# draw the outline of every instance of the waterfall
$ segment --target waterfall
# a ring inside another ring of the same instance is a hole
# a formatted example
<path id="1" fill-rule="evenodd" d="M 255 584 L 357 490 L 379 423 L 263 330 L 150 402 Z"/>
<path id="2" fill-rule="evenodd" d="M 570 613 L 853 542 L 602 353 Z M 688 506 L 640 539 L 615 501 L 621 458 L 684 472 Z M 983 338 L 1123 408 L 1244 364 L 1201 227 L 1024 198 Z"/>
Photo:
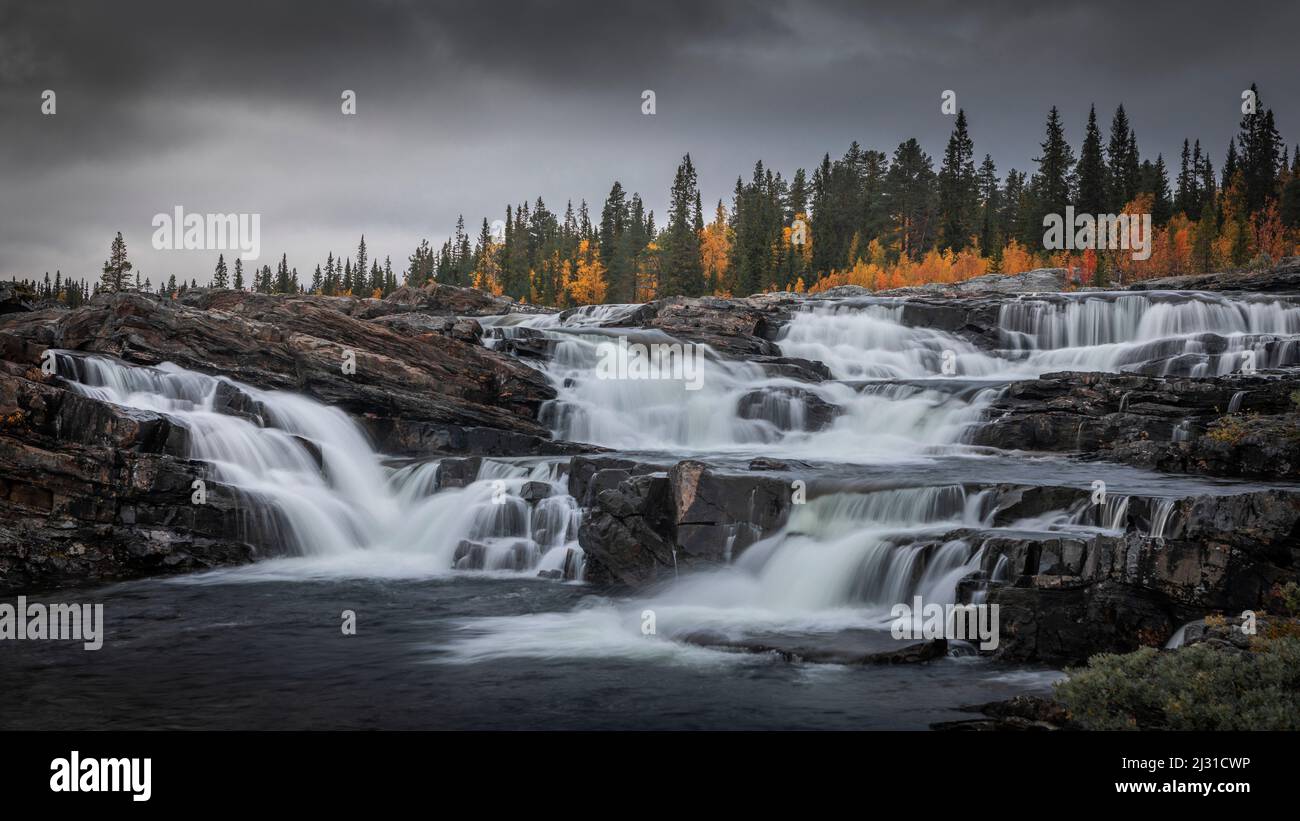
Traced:
<path id="1" fill-rule="evenodd" d="M 1155 375 L 1214 376 L 1238 371 L 1300 365 L 1300 306 L 1289 298 L 1231 297 L 1208 293 L 1151 292 L 1142 294 L 1108 293 L 1022 297 L 1002 304 L 998 321 L 1005 349 L 1027 355 L 1026 365 L 1037 373 L 1066 370 L 1101 371 L 1130 371 Z"/>
<path id="2" fill-rule="evenodd" d="M 241 536 L 269 553 L 346 560 L 342 565 L 366 571 L 383 562 L 407 561 L 422 571 L 445 572 L 453 567 L 513 571 L 581 579 L 582 562 L 576 534 L 581 514 L 554 462 L 526 466 L 484 459 L 476 480 L 467 487 L 434 493 L 439 465 L 436 461 L 390 469 L 359 427 L 343 412 L 294 393 L 264 390 L 165 364 L 155 368 L 133 366 L 103 357 L 58 352 L 59 373 L 81 394 L 113 404 L 163 414 L 187 431 L 187 457 L 207 463 L 217 484 L 231 488 L 249 525 Z"/>
<path id="3" fill-rule="evenodd" d="M 998 362 L 952 334 L 902 325 L 897 307 L 877 306 L 865 311 L 841 310 L 832 304 L 799 313 L 777 341 L 783 354 L 827 363 L 835 380 L 815 384 L 769 373 L 759 364 L 722 358 L 706 345 L 697 345 L 702 372 L 700 390 L 687 390 L 679 379 L 603 379 L 597 369 L 601 349 L 622 336 L 633 344 L 681 344 L 659 330 L 609 327 L 628 316 L 637 306 L 598 306 L 558 315 L 487 317 L 481 321 L 498 342 L 527 332 L 541 335 L 556 345 L 550 361 L 539 364 L 557 390 L 557 398 L 545 404 L 541 417 L 558 438 L 629 450 L 696 452 L 761 451 L 795 456 L 859 461 L 885 457 L 906 458 L 959 444 L 999 388 L 992 382 L 971 382 L 966 376 L 986 377 L 998 370 Z M 951 374 L 944 375 L 945 354 L 954 362 Z"/>
<path id="4" fill-rule="evenodd" d="M 941 459 L 982 455 L 962 443 L 1006 384 L 1050 371 L 1076 370 L 1200 376 L 1300 366 L 1300 304 L 1290 297 L 1230 297 L 1215 293 L 1088 293 L 1006 298 L 997 308 L 997 326 L 977 335 L 921 326 L 903 299 L 808 299 L 798 305 L 773 340 L 783 356 L 822 363 L 832 378 L 821 382 L 798 379 L 798 365 L 729 358 L 721 351 L 642 327 L 644 305 L 593 305 L 556 314 L 514 314 L 480 318 L 486 343 L 540 370 L 557 391 L 539 415 L 556 437 L 631 452 L 781 458 L 835 464 L 837 471 L 914 462 L 893 488 L 824 492 L 793 508 L 785 524 L 753 543 L 742 522 L 722 529 L 724 563 L 706 570 L 687 562 L 661 587 L 634 599 L 591 598 L 572 612 L 495 618 L 466 633 L 463 656 L 698 653 L 700 648 L 666 650 L 641 632 L 640 613 L 654 611 L 663 637 L 680 639 L 703 629 L 730 636 L 888 629 L 890 608 L 916 595 L 943 605 L 982 592 L 957 589 L 973 574 L 980 584 L 999 584 L 1021 573 L 997 543 L 1056 535 L 1085 540 L 1127 532 L 1133 518 L 1149 514 L 1152 539 L 1176 529 L 1173 498 L 1145 505 L 1119 493 L 1094 506 L 1084 490 L 1068 504 L 1007 523 L 996 517 L 993 492 L 957 483 Z M 570 494 L 560 459 L 484 458 L 466 487 L 450 487 L 447 461 L 397 462 L 376 451 L 360 427 L 344 413 L 302 396 L 260 389 L 169 365 L 147 368 L 65 351 L 58 356 L 59 373 L 86 396 L 167 416 L 187 431 L 187 456 L 207 464 L 213 479 L 248 515 L 248 539 L 269 554 L 287 554 L 332 572 L 365 575 L 475 573 L 582 580 L 585 560 L 577 539 L 583 513 Z M 700 366 L 698 390 L 682 378 L 610 378 L 599 368 L 606 351 L 619 340 L 632 345 L 684 345 Z M 969 304 L 989 315 L 993 307 L 973 299 Z M 1195 432 L 1180 425 L 1176 439 Z"/>

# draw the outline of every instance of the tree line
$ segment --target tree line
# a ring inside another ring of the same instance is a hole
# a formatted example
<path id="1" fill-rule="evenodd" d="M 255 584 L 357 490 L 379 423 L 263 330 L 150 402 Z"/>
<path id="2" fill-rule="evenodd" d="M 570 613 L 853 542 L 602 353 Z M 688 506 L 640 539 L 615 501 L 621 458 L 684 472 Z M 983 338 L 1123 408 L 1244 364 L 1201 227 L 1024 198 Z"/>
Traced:
<path id="1" fill-rule="evenodd" d="M 435 251 L 426 238 L 415 249 L 402 272 L 369 256 L 364 234 L 352 256 L 336 257 L 332 251 L 307 279 L 282 255 L 274 271 L 269 264 L 246 272 L 238 257 L 231 266 L 219 255 L 211 285 L 269 292 L 386 297 L 401 284 L 470 286 L 534 303 L 557 306 L 606 302 L 630 302 L 675 295 L 742 295 L 773 290 L 817 291 L 848 283 L 878 289 L 933 282 L 950 282 L 994 272 L 1013 273 L 1044 265 L 1074 269 L 1081 284 L 1106 285 L 1125 278 L 1222 270 L 1275 260 L 1297 252 L 1300 241 L 1300 146 L 1289 153 L 1276 128 L 1274 117 L 1252 85 L 1250 102 L 1217 170 L 1201 140 L 1185 139 L 1173 175 L 1162 154 L 1144 158 L 1123 104 L 1116 108 L 1105 134 L 1092 107 L 1076 155 L 1058 108 L 1051 108 L 1032 169 L 999 171 L 988 152 L 978 162 L 967 114 L 960 109 L 938 167 L 914 137 L 888 153 L 853 143 L 838 160 L 826 153 L 810 175 L 801 167 L 789 178 L 757 161 L 748 179 L 737 177 L 729 204 L 719 199 L 707 223 L 692 157 L 684 156 L 672 181 L 667 217 L 660 226 L 639 195 L 615 181 L 596 216 L 584 200 L 556 214 L 541 198 L 505 207 L 504 220 L 484 220 L 473 238 L 461 216 L 451 236 Z M 1062 251 L 1043 248 L 1043 218 L 1069 206 L 1088 214 L 1151 214 L 1154 230 L 1152 257 L 1135 261 L 1127 251 Z M 131 267 L 119 232 L 94 290 L 152 289 Z M 54 283 L 36 286 L 69 303 L 86 298 L 85 281 L 69 284 L 57 271 Z M 171 277 L 156 290 L 170 295 L 191 286 Z"/>

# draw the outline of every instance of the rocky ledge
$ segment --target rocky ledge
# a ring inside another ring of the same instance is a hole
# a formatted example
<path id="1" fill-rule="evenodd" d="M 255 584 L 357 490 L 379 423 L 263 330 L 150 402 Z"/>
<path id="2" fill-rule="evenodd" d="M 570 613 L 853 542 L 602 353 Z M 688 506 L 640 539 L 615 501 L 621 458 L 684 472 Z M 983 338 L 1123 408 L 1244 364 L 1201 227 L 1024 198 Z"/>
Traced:
<path id="1" fill-rule="evenodd" d="M 1006 449 L 1079 453 L 1166 472 L 1294 480 L 1300 478 L 1300 375 L 1284 372 L 1204 378 L 1151 377 L 1142 375 L 1068 372 L 1046 374 L 1038 379 L 1015 382 L 988 408 L 987 419 L 972 435 L 972 443 Z"/>
<path id="2" fill-rule="evenodd" d="M 423 289 L 400 289 L 386 300 L 319 297 L 281 297 L 222 290 L 191 290 L 179 301 L 132 293 L 99 296 L 76 310 L 35 306 L 11 288 L 0 294 L 0 548 L 0 587 L 28 589 L 188 570 L 252 560 L 257 552 L 237 511 L 234 491 L 214 483 L 204 464 L 186 459 L 186 430 L 162 416 L 84 397 L 59 376 L 42 371 L 46 350 L 104 356 L 137 366 L 176 365 L 258 388 L 299 392 L 344 410 L 363 426 L 381 451 L 396 455 L 559 453 L 599 450 L 557 441 L 536 420 L 541 403 L 555 395 L 538 371 L 480 344 L 482 330 L 472 317 L 522 308 L 509 301 L 468 289 L 433 286 Z M 232 385 L 216 409 L 268 424 L 250 398 Z M 206 503 L 192 504 L 194 480 L 206 481 Z M 341 367 L 347 357 L 356 361 L 354 374 Z"/>

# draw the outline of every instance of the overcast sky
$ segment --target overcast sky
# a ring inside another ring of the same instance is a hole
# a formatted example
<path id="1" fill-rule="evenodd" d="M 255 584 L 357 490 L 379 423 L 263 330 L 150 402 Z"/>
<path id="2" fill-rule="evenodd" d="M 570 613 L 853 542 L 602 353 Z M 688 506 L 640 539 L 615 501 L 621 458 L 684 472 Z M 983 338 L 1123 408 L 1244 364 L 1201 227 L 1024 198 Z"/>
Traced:
<path id="1" fill-rule="evenodd" d="M 305 277 L 328 252 L 351 255 L 363 231 L 373 256 L 391 255 L 399 270 L 422 236 L 439 245 L 463 212 L 470 227 L 502 216 L 505 204 L 542 197 L 555 212 L 585 197 L 595 215 L 614 180 L 642 194 L 662 225 L 671 173 L 684 153 L 692 153 L 708 211 L 759 158 L 785 175 L 842 154 L 852 140 L 887 151 L 914 135 L 938 161 L 953 122 L 939 110 L 942 90 L 953 89 L 967 114 L 978 157 L 991 152 L 1000 170 L 1032 168 L 1048 107 L 1058 105 L 1077 152 L 1089 104 L 1095 102 L 1105 131 L 1116 103 L 1125 103 L 1144 156 L 1162 152 L 1174 172 L 1183 137 L 1199 138 L 1212 149 L 1216 170 L 1240 116 L 1240 92 L 1255 81 L 1287 144 L 1300 142 L 1300 4 L 1294 2 L 1024 3 L 723 2 L 719 0 L 545 3 L 510 2 L 236 2 L 0 0 L 0 277 L 63 273 L 96 278 L 115 232 L 121 231 L 138 269 L 157 283 L 169 273 L 207 280 L 218 252 L 152 250 L 153 215 L 171 211 L 261 214 L 261 263 L 275 264 L 282 250 Z M 357 115 L 341 114 L 340 93 L 356 91 Z M 644 89 L 656 91 L 657 113 L 640 113 Z M 56 114 L 42 115 L 42 91 L 56 91 Z"/>

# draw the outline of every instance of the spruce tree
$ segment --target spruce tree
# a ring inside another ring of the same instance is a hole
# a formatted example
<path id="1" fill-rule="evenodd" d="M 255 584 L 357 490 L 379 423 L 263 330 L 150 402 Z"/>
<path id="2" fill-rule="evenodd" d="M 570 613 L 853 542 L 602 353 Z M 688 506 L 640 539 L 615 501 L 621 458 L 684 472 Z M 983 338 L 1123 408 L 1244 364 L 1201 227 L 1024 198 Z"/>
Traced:
<path id="1" fill-rule="evenodd" d="M 977 175 L 977 181 L 980 211 L 979 245 L 983 256 L 999 259 L 1004 242 L 1001 232 L 1001 193 L 995 164 L 990 155 L 986 153 Z"/>
<path id="2" fill-rule="evenodd" d="M 1186 216 L 1190 217 L 1195 213 L 1196 189 L 1195 173 L 1191 162 L 1190 145 L 1188 139 L 1184 139 L 1180 159 L 1180 164 L 1173 205 L 1173 210 Z"/>
<path id="3" fill-rule="evenodd" d="M 1110 188 L 1108 212 L 1118 213 L 1138 192 L 1138 160 L 1135 154 L 1135 136 L 1132 131 L 1123 105 L 1119 104 L 1112 121 L 1107 151 L 1108 168 L 1107 175 Z"/>
<path id="4" fill-rule="evenodd" d="M 1106 213 L 1109 200 L 1108 189 L 1107 170 L 1103 156 L 1101 136 L 1097 124 L 1095 106 L 1090 111 L 1078 165 L 1078 191 L 1075 208 L 1081 213 L 1094 215 Z"/>
<path id="5" fill-rule="evenodd" d="M 703 286 L 703 275 L 700 251 L 700 237 L 696 225 L 702 225 L 702 216 L 699 212 L 699 198 L 697 184 L 697 174 L 688 153 L 677 169 L 670 195 L 669 218 L 664 242 L 665 268 L 660 285 L 660 295 L 668 296 L 675 295 L 695 296 L 701 293 Z"/>
<path id="6" fill-rule="evenodd" d="M 101 289 L 115 294 L 125 289 L 128 285 L 126 274 L 133 269 L 133 265 L 127 258 L 127 251 L 121 232 L 118 232 L 110 247 L 110 256 L 103 266 L 101 280 Z"/>
<path id="7" fill-rule="evenodd" d="M 212 287 L 217 288 L 224 288 L 228 287 L 228 273 L 226 264 L 224 261 L 224 254 L 220 254 L 218 262 L 213 276 Z"/>
<path id="8" fill-rule="evenodd" d="M 1039 237 L 1033 246 L 1041 249 L 1043 218 L 1050 213 L 1064 215 L 1066 206 L 1071 205 L 1074 180 L 1073 170 L 1075 162 L 1072 150 L 1065 136 L 1058 109 L 1054 105 L 1048 115 L 1045 140 L 1041 143 L 1042 155 L 1034 159 L 1040 166 L 1031 184 L 1034 212 Z"/>
<path id="9" fill-rule="evenodd" d="M 973 144 L 967 130 L 967 121 L 963 110 L 958 110 L 954 129 L 947 144 L 938 177 L 939 245 L 941 250 L 965 250 L 975 232 L 978 199 Z"/>
<path id="10" fill-rule="evenodd" d="M 916 139 L 912 138 L 900 144 L 896 150 L 886 178 L 886 191 L 888 206 L 895 228 L 895 239 L 901 254 L 916 261 L 931 247 L 936 235 L 936 205 L 935 176 L 931 159 L 921 148 Z"/>
<path id="11" fill-rule="evenodd" d="M 635 298 L 635 278 L 624 237 L 629 221 L 629 211 L 625 192 L 620 182 L 615 181 L 603 205 L 599 230 L 599 250 L 601 259 L 605 266 L 607 286 L 606 297 L 612 303 L 632 302 Z"/>

